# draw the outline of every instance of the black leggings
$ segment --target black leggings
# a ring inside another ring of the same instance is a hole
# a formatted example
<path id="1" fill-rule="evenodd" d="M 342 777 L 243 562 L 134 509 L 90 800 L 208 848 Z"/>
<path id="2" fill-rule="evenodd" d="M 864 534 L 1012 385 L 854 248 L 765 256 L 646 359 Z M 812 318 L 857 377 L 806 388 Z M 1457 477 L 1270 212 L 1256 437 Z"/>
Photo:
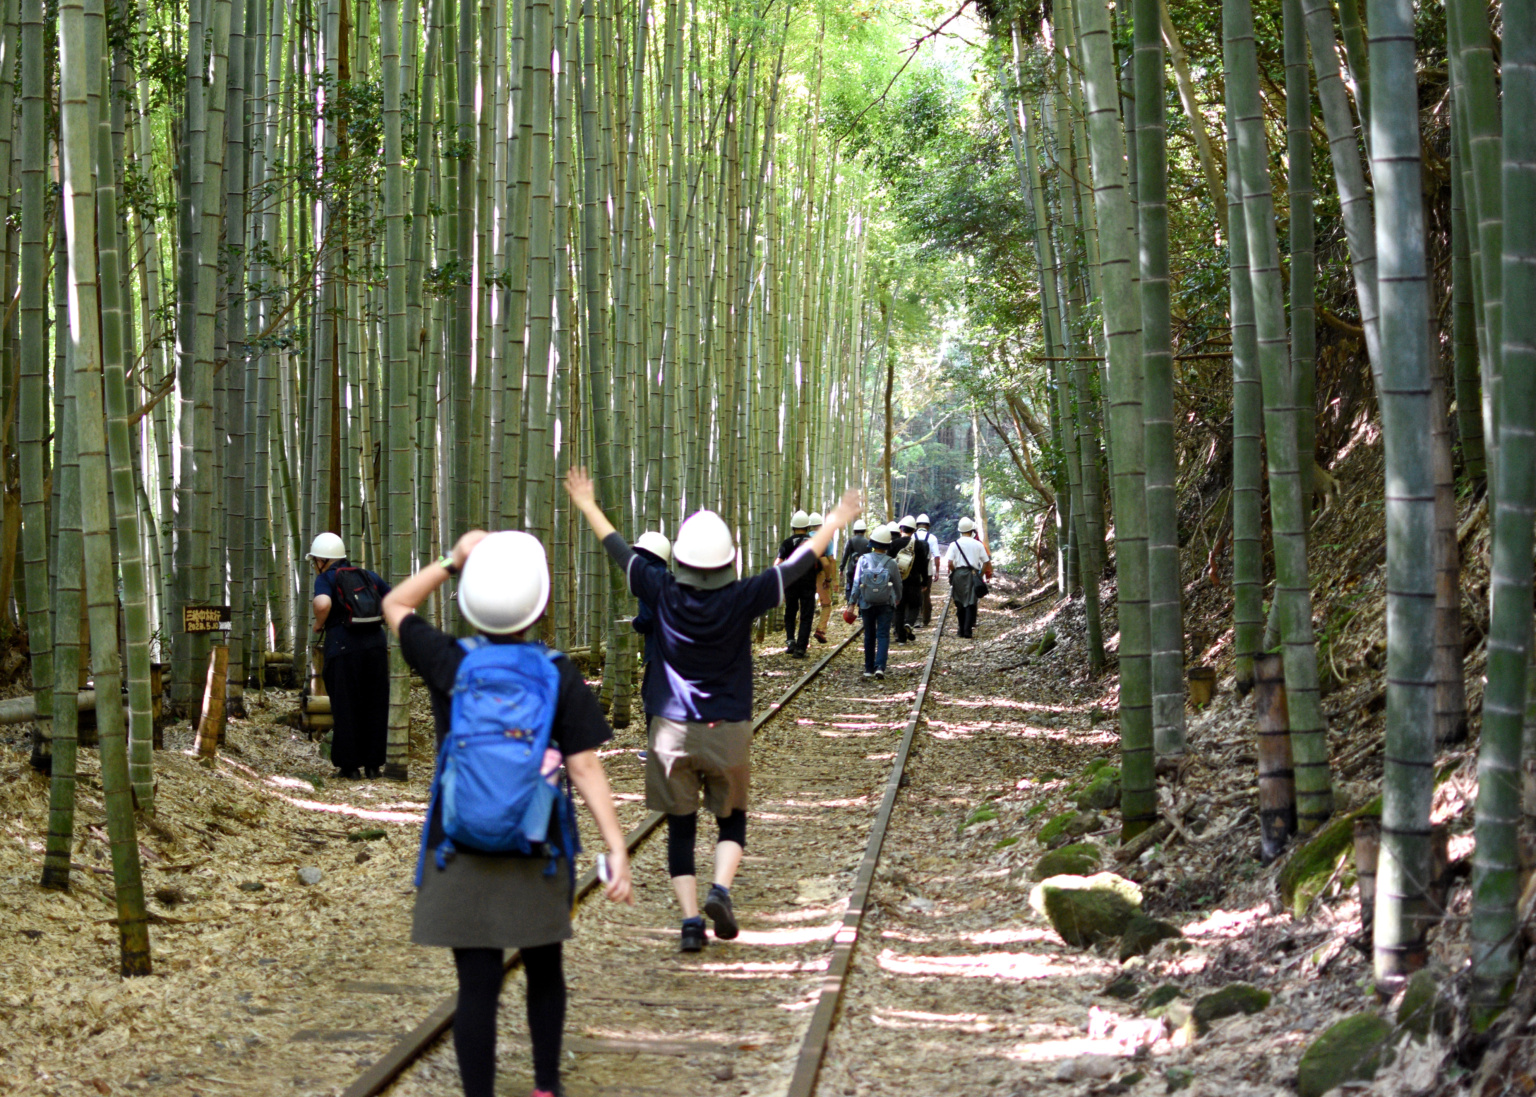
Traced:
<path id="1" fill-rule="evenodd" d="M 696 876 L 695 848 L 697 833 L 697 812 L 684 815 L 668 815 L 668 854 L 669 876 Z M 717 817 L 720 842 L 731 841 L 745 848 L 747 815 L 744 810 L 735 810 L 729 816 Z"/>
<path id="2" fill-rule="evenodd" d="M 486 948 L 454 948 L 453 953 L 460 986 L 452 1033 L 465 1097 L 494 1097 L 496 1068 L 496 1035 L 499 998 L 505 970 L 502 950 Z M 526 1008 L 533 1057 L 535 1088 L 559 1093 L 561 1043 L 566 1009 L 566 987 L 563 974 L 562 945 L 557 943 L 520 950 L 527 981 Z"/>

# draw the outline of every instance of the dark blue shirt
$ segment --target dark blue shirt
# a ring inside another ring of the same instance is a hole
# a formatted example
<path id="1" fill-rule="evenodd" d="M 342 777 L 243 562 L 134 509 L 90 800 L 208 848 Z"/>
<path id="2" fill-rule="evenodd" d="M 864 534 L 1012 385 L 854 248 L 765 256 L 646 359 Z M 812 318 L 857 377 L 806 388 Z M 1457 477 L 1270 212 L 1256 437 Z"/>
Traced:
<path id="1" fill-rule="evenodd" d="M 658 661 L 648 674 L 643 689 L 645 712 L 679 721 L 710 722 L 750 720 L 753 708 L 752 625 L 754 619 L 783 603 L 785 586 L 809 572 L 815 560 L 807 547 L 797 550 L 788 561 L 711 591 L 680 584 L 666 568 L 637 555 L 617 532 L 605 539 L 604 548 L 624 571 L 631 593 L 649 605 L 656 621 L 650 638 Z"/>
<path id="2" fill-rule="evenodd" d="M 327 659 L 349 653 L 387 647 L 383 625 L 350 627 L 345 622 L 345 617 L 336 588 L 336 572 L 339 567 L 353 567 L 347 559 L 341 559 L 316 575 L 313 590 L 313 596 L 328 596 L 331 600 L 332 606 L 326 617 L 324 654 Z M 378 586 L 381 598 L 392 590 L 391 586 L 376 573 L 362 569 Z"/>

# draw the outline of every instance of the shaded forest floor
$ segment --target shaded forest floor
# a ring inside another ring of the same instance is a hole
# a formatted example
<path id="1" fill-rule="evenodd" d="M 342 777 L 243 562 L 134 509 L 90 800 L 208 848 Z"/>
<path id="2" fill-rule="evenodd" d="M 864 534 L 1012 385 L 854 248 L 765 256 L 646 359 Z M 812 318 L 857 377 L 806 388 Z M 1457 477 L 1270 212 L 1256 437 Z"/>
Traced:
<path id="1" fill-rule="evenodd" d="M 1334 1020 L 1375 1006 L 1349 851 L 1332 860 L 1318 894 L 1299 911 L 1286 910 L 1277 881 L 1286 863 L 1260 864 L 1251 705 L 1234 694 L 1230 674 L 1230 564 L 1218 545 L 1222 507 L 1190 490 L 1184 522 L 1188 618 L 1196 659 L 1217 667 L 1221 689 L 1211 706 L 1190 716 L 1190 761 L 1159 787 L 1166 837 L 1123 858 L 1113 807 L 1077 835 L 1102 866 L 1139 884 L 1145 911 L 1181 933 L 1122 963 L 1114 942 L 1070 949 L 1029 904 L 1048 822 L 1077 808 L 1097 767 L 1116 758 L 1114 677 L 1087 674 L 1080 603 L 1004 578 L 983 607 L 975 643 L 945 635 L 905 792 L 897 802 L 848 996 L 823 1072 L 821 1093 L 1147 1094 L 1266 1095 L 1293 1092 L 1301 1051 Z M 157 975 L 119 981 L 99 787 L 91 752 L 83 752 L 74 892 L 38 890 L 47 790 L 16 744 L 0 754 L 0 959 L 8 975 L 0 996 L 0 1068 L 10 1093 L 334 1094 L 453 987 L 447 955 L 408 944 L 412 869 L 431 763 L 425 693 L 413 697 L 416 747 L 409 784 L 331 781 L 311 742 L 281 724 L 297 695 L 273 691 L 230 729 L 228 748 L 212 771 L 198 766 L 181 731 L 158 756 L 160 814 L 142 835 Z M 794 986 L 763 974 L 839 917 L 838 888 L 863 846 L 859 828 L 822 836 L 809 868 L 782 864 L 805 838 L 790 831 L 818 753 L 846 733 L 847 705 L 881 712 L 848 672 L 826 681 L 828 711 L 765 735 L 756 764 L 792 781 L 765 801 L 762 837 L 738 888 L 744 939 L 682 961 L 656 850 L 638 864 L 643 910 L 584 909 L 572 950 L 570 1093 L 777 1094 L 788 1075 L 780 1056 L 809 1012 Z M 1339 809 L 1349 810 L 1376 795 L 1382 742 L 1383 554 L 1379 440 L 1365 427 L 1332 467 L 1341 484 L 1314 526 L 1315 609 Z M 1425 1044 L 1406 1043 L 1373 1084 L 1349 1091 L 1394 1094 L 1532 1092 L 1524 1040 L 1475 1040 L 1456 1022 Z M 1435 819 L 1450 825 L 1452 862 L 1470 857 L 1486 588 L 1486 529 L 1463 503 L 1470 740 L 1443 753 Z M 1269 993 L 1265 1008 L 1216 1020 L 1199 1036 L 1158 1014 L 1152 991 L 1173 985 L 1188 1003 L 1239 982 Z M 1453 1005 L 1465 979 L 1468 880 L 1454 873 L 1446 919 L 1430 935 L 1434 968 Z M 642 817 L 638 721 L 605 753 L 626 826 Z M 504 997 L 501 1093 L 520 1094 L 529 1083 L 517 977 Z M 712 970 L 705 1014 L 661 1016 L 645 997 L 663 983 L 682 994 L 690 964 Z M 758 651 L 759 706 L 804 670 L 773 635 Z M 451 1052 L 440 1050 L 411 1076 L 410 1092 L 455 1093 Z M 617 946 L 649 983 L 623 987 L 608 952 Z M 869 790 L 837 802 L 850 824 L 869 810 Z M 1114 638 L 1113 583 L 1105 583 L 1106 634 Z M 659 1040 L 657 1053 L 625 1050 L 628 1037 Z M 793 979 L 813 979 L 817 962 L 808 952 Z M 899 678 L 884 685 L 891 702 L 911 688 Z M 320 883 L 301 885 L 298 869 L 319 868 Z M 1531 1012 L 1525 986 L 1513 1022 Z M 883 758 L 878 737 L 862 755 Z"/>

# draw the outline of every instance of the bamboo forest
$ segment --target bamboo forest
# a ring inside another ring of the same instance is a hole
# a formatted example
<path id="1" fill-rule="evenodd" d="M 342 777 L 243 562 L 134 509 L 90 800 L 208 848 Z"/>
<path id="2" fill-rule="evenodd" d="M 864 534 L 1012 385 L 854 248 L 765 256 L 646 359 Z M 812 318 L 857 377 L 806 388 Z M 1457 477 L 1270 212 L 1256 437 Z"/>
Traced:
<path id="1" fill-rule="evenodd" d="M 0 0 L 0 1093 L 48 1095 L 1021 1095 L 1489 1095 L 1536 1088 L 1536 4 L 1457 0 Z"/>

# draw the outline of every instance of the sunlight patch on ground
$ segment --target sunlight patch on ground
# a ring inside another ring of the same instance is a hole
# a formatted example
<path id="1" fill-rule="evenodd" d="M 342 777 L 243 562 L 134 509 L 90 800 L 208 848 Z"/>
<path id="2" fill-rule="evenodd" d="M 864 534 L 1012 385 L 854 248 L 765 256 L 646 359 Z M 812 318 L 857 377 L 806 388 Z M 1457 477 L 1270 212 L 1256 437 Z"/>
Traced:
<path id="1" fill-rule="evenodd" d="M 792 928 L 769 930 L 758 930 L 742 929 L 734 941 L 738 944 L 770 946 L 779 946 L 802 945 L 830 939 L 837 928 L 835 924 L 811 925 Z"/>
<path id="2" fill-rule="evenodd" d="M 1057 943 L 1059 939 L 1053 932 L 1042 928 L 1021 928 L 1012 929 L 995 929 L 941 936 L 891 930 L 882 930 L 880 936 L 886 939 L 903 941 L 914 944 L 952 944 L 958 941 L 978 945 L 1000 945 L 1038 942 Z"/>
<path id="3" fill-rule="evenodd" d="M 945 956 L 915 956 L 898 954 L 894 949 L 886 948 L 879 954 L 878 965 L 883 970 L 902 975 L 953 976 L 972 978 L 997 978 L 1023 981 L 1053 977 L 1065 977 L 1081 973 L 1071 967 L 1039 955 L 1027 953 L 998 952 L 973 955 Z"/>
<path id="4" fill-rule="evenodd" d="M 1006 1019 L 975 1013 L 941 1014 L 910 1010 L 888 1009 L 876 1009 L 871 1022 L 878 1027 L 894 1029 L 939 1029 L 980 1034 L 1014 1028 Z"/>
<path id="5" fill-rule="evenodd" d="M 1124 1057 L 1124 1050 L 1118 1042 L 1112 1039 L 1095 1039 L 1083 1036 L 1020 1044 L 1002 1053 L 1003 1057 L 1017 1062 L 1036 1063 L 1050 1062 L 1090 1055 L 1101 1055 L 1119 1059 Z"/>
<path id="6" fill-rule="evenodd" d="M 1215 910 L 1205 919 L 1186 924 L 1182 930 L 1187 937 L 1215 937 L 1232 939 L 1248 935 L 1258 926 L 1269 921 L 1289 920 L 1288 916 L 1273 917 L 1269 912 L 1269 905 L 1265 903 L 1245 910 L 1237 911 Z"/>
<path id="7" fill-rule="evenodd" d="M 816 960 L 801 962 L 790 961 L 776 962 L 707 963 L 699 965 L 697 970 L 723 977 L 735 977 L 742 978 L 758 976 L 787 975 L 825 971 L 829 961 L 824 957 Z"/>
<path id="8" fill-rule="evenodd" d="M 424 818 L 424 811 L 416 812 L 384 811 L 359 808 L 344 804 L 333 804 L 290 797 L 279 794 L 277 798 L 288 804 L 299 808 L 328 814 L 348 816 L 369 821 L 410 823 L 420 825 Z"/>

